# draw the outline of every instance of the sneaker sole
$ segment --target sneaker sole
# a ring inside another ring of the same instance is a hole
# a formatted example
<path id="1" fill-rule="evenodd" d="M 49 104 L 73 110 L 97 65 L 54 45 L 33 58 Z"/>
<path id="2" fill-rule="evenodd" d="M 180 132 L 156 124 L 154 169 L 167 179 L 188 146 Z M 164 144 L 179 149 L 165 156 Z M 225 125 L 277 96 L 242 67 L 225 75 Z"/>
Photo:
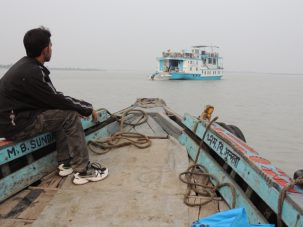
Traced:
<path id="1" fill-rule="evenodd" d="M 65 165 L 61 164 L 58 166 L 59 172 L 59 176 L 64 177 L 69 175 L 73 173 L 73 169 L 71 168 L 65 169 L 63 166 Z"/>
<path id="2" fill-rule="evenodd" d="M 106 178 L 107 178 L 107 177 L 109 173 L 108 168 L 107 171 L 106 171 L 102 174 L 100 178 L 75 178 L 73 179 L 73 183 L 77 185 L 81 185 L 91 182 L 95 182 L 103 180 Z"/>
<path id="3" fill-rule="evenodd" d="M 73 173 L 73 170 L 69 171 L 64 170 L 60 170 L 59 172 L 59 176 L 64 177 L 69 175 Z"/>

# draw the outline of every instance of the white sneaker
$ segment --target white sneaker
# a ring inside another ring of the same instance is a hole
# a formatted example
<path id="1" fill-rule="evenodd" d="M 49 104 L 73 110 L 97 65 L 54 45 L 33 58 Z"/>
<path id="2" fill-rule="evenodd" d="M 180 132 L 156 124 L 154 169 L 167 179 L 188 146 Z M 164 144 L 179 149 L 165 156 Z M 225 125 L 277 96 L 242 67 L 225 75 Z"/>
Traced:
<path id="1" fill-rule="evenodd" d="M 101 166 L 99 163 L 89 163 L 86 171 L 82 173 L 77 172 L 74 175 L 73 183 L 77 185 L 80 185 L 85 184 L 91 181 L 91 182 L 95 182 L 100 181 L 104 179 L 108 176 L 109 170 L 108 172 L 108 168 L 102 167 Z"/>
<path id="2" fill-rule="evenodd" d="M 73 169 L 69 166 L 64 166 L 64 164 L 60 164 L 58 167 L 59 171 L 59 175 L 63 177 L 67 176 L 73 173 Z"/>

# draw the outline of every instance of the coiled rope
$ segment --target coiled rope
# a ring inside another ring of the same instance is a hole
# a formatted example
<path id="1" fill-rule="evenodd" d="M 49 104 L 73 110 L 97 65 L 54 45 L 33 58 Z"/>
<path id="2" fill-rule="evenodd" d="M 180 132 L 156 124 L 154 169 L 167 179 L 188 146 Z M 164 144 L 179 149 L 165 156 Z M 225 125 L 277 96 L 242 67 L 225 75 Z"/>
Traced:
<path id="1" fill-rule="evenodd" d="M 102 138 L 94 140 L 88 142 L 88 148 L 93 152 L 97 154 L 104 154 L 110 151 L 111 149 L 126 146 L 133 145 L 139 149 L 143 149 L 151 146 L 151 139 L 167 139 L 168 137 L 147 136 L 141 133 L 135 132 L 123 132 L 124 125 L 129 125 L 133 127 L 140 125 L 147 122 L 148 116 L 144 111 L 137 109 L 131 109 L 123 112 L 121 117 L 110 113 L 110 112 L 105 109 L 101 109 L 106 111 L 109 115 L 117 120 L 120 124 L 120 131 L 116 132 L 110 137 Z M 127 116 L 133 114 L 139 114 L 138 120 L 134 123 L 129 123 L 125 120 Z"/>
<path id="2" fill-rule="evenodd" d="M 280 192 L 278 202 L 278 208 L 277 221 L 277 225 L 278 227 L 282 227 L 283 226 L 282 221 L 282 209 L 284 200 L 286 196 L 286 192 L 290 189 L 294 187 L 296 185 L 303 185 L 303 176 L 301 176 L 296 179 L 291 181 L 290 183 L 285 186 L 284 187 Z"/>
<path id="3" fill-rule="evenodd" d="M 184 203 L 187 205 L 192 207 L 197 206 L 201 207 L 205 205 L 214 200 L 219 200 L 216 196 L 216 191 L 221 188 L 227 186 L 231 188 L 232 196 L 232 208 L 236 207 L 235 206 L 236 200 L 236 193 L 235 189 L 233 185 L 229 183 L 221 183 L 214 175 L 210 174 L 204 166 L 197 163 L 201 151 L 205 146 L 204 141 L 206 134 L 210 128 L 213 122 L 219 118 L 215 117 L 207 126 L 201 140 L 195 159 L 194 164 L 189 167 L 185 172 L 180 173 L 179 178 L 182 182 L 188 185 L 187 191 L 184 196 Z M 189 194 L 193 191 L 198 198 L 198 196 L 209 197 L 207 200 L 200 202 L 191 202 L 189 199 L 193 197 Z M 204 184 L 196 182 L 195 177 L 207 177 Z M 211 179 L 216 183 L 209 184 Z"/>

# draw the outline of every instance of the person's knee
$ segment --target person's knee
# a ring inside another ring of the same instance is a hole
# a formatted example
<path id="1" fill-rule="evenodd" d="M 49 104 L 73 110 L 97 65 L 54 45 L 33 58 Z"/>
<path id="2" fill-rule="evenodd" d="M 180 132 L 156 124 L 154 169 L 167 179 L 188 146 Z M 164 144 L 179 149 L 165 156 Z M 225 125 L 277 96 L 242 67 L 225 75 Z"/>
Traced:
<path id="1" fill-rule="evenodd" d="M 71 117 L 75 117 L 75 118 L 79 116 L 78 112 L 69 110 L 65 110 L 66 114 Z"/>
<path id="2" fill-rule="evenodd" d="M 71 130 L 73 131 L 75 130 L 79 130 L 79 128 L 82 128 L 80 117 L 78 113 L 79 112 L 73 111 L 65 111 L 65 120 L 63 125 L 62 125 L 65 132 L 66 133 Z"/>
<path id="3" fill-rule="evenodd" d="M 66 113 L 66 117 L 71 121 L 73 122 L 74 121 L 78 121 L 80 120 L 79 113 L 75 111 L 66 110 L 65 113 Z"/>

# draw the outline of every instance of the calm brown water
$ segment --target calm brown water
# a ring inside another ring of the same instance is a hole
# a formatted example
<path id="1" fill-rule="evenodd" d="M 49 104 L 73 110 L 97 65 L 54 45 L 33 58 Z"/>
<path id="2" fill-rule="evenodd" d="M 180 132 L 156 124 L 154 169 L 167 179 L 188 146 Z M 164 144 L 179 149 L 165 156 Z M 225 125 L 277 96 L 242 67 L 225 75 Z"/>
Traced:
<path id="1" fill-rule="evenodd" d="M 65 94 L 94 103 L 95 109 L 103 107 L 113 112 L 131 105 L 139 97 L 159 97 L 165 100 L 167 105 L 182 115 L 187 112 L 193 115 L 199 115 L 205 105 L 210 104 L 216 107 L 214 116 L 219 116 L 219 121 L 236 125 L 242 130 L 248 142 L 256 151 L 292 176 L 294 171 L 303 167 L 303 104 L 301 100 L 303 96 L 303 76 L 295 75 L 285 75 L 226 73 L 223 79 L 219 81 L 151 81 L 147 79 L 148 73 L 138 72 L 95 72 L 73 71 L 52 71 L 51 76 L 53 82 L 57 89 Z M 4 73 L 4 69 L 0 73 L 0 78 Z"/>

